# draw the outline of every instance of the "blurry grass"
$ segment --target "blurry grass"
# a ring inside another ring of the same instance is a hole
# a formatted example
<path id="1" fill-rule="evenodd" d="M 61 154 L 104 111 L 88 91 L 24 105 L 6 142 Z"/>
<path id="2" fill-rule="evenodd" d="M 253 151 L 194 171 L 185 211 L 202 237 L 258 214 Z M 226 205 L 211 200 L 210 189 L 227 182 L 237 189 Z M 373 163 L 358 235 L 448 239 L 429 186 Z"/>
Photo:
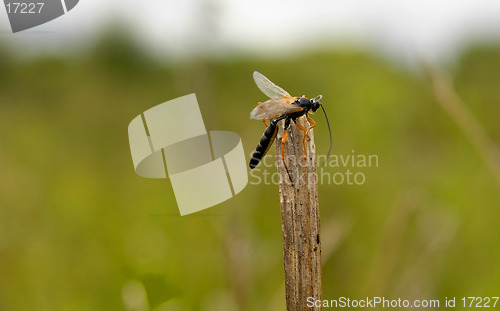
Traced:
<path id="1" fill-rule="evenodd" d="M 478 121 L 476 118 L 461 100 L 454 90 L 448 77 L 438 70 L 427 65 L 424 69 L 429 76 L 432 84 L 437 101 L 457 124 L 476 149 L 495 178 L 500 186 L 500 151 L 497 145 L 492 141 L 482 125 Z"/>
<path id="2" fill-rule="evenodd" d="M 106 38 L 85 55 L 69 58 L 44 57 L 23 62 L 0 49 L 0 310 L 126 310 L 122 293 L 131 280 L 144 287 L 151 310 L 276 310 L 284 307 L 281 225 L 276 185 L 250 185 L 235 198 L 191 217 L 179 217 L 169 181 L 142 179 L 134 174 L 129 152 L 126 126 L 138 113 L 172 98 L 196 92 L 208 130 L 237 131 L 242 137 L 246 153 L 251 153 L 263 130 L 262 124 L 248 119 L 249 111 L 264 97 L 252 82 L 251 73 L 258 69 L 293 94 L 315 96 L 321 93 L 333 124 L 334 154 L 378 154 L 379 168 L 351 168 L 367 175 L 364 186 L 320 185 L 320 198 L 324 242 L 323 295 L 327 300 L 343 296 L 358 299 L 370 294 L 396 298 L 443 298 L 447 296 L 497 296 L 500 289 L 500 261 L 499 196 L 494 179 L 463 133 L 434 100 L 433 94 L 426 81 L 361 52 L 321 52 L 286 60 L 227 59 L 223 60 L 196 59 L 191 63 L 159 65 L 123 37 Z M 479 47 L 465 54 L 455 70 L 458 92 L 497 144 L 500 137 L 498 95 L 500 49 Z M 328 136 L 322 115 L 317 115 L 316 142 L 319 155 L 328 149 Z M 328 168 L 330 173 L 346 168 Z"/>

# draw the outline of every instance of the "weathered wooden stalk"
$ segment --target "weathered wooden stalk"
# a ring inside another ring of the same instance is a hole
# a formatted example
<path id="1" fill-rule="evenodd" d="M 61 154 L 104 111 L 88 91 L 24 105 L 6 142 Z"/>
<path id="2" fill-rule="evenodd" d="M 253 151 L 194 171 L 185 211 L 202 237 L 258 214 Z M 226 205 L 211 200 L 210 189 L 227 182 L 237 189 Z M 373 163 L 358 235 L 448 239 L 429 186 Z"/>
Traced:
<path id="1" fill-rule="evenodd" d="M 318 189 L 315 148 L 313 133 L 312 129 L 308 135 L 311 139 L 306 139 L 306 145 L 307 157 L 305 156 L 302 141 L 304 133 L 292 122 L 288 130 L 288 138 L 284 148 L 285 160 L 293 182 L 292 184 L 281 158 L 281 139 L 283 135 L 284 121 L 281 121 L 278 128 L 278 134 L 276 140 L 276 146 L 278 158 L 277 164 L 280 177 L 280 187 L 279 185 L 282 224 L 284 255 L 284 268 L 287 311 L 310 310 L 322 310 L 321 307 L 308 308 L 307 301 L 308 297 L 313 297 L 314 300 L 322 300 L 321 261 L 320 218 L 318 199 Z M 297 123 L 307 128 L 308 124 L 305 117 L 297 118 Z"/>

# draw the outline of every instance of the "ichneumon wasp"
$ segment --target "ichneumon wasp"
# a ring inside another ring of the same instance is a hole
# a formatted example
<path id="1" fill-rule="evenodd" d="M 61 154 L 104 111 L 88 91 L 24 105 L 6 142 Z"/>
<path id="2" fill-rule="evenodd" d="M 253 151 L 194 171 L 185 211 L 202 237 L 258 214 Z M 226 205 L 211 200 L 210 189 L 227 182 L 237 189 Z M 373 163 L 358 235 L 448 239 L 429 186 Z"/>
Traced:
<path id="1" fill-rule="evenodd" d="M 304 155 L 306 155 L 305 141 L 310 130 L 315 127 L 316 123 L 309 117 L 309 113 L 313 114 L 321 107 L 325 115 L 326 120 L 330 135 L 330 144 L 327 156 L 327 160 L 331 152 L 332 140 L 332 136 L 328 117 L 324 108 L 320 101 L 322 98 L 322 94 L 310 100 L 305 97 L 294 97 L 282 88 L 272 82 L 261 73 L 254 71 L 253 77 L 259 89 L 270 98 L 270 99 L 257 105 L 250 114 L 250 119 L 262 120 L 267 127 L 250 159 L 249 167 L 252 169 L 256 167 L 267 152 L 275 138 L 277 133 L 277 126 L 280 121 L 284 119 L 284 133 L 281 142 L 281 154 L 283 163 L 290 178 L 290 174 L 284 158 L 284 146 L 288 136 L 287 130 L 292 120 L 298 128 L 304 132 L 302 142 L 304 150 Z M 305 116 L 311 126 L 307 129 L 296 122 L 296 119 Z M 268 125 L 266 121 L 270 121 Z"/>

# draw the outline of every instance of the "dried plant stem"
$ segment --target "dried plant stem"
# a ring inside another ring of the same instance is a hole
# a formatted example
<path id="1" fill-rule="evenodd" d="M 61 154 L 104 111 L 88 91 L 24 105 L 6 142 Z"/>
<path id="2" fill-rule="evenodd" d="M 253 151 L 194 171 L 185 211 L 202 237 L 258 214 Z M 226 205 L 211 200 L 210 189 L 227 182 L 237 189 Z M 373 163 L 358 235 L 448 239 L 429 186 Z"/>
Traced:
<path id="1" fill-rule="evenodd" d="M 424 69 L 431 80 L 434 93 L 438 102 L 443 108 L 457 124 L 468 138 L 491 171 L 500 187 L 500 152 L 498 148 L 488 135 L 485 129 L 463 102 L 454 90 L 450 81 L 444 74 L 435 68 L 432 68 L 428 65 L 424 65 Z"/>
<path id="2" fill-rule="evenodd" d="M 305 156 L 302 141 L 304 133 L 292 123 L 288 130 L 288 138 L 284 148 L 286 162 L 293 184 L 290 181 L 289 176 L 279 156 L 277 163 L 280 176 L 280 198 L 284 253 L 284 265 L 286 300 L 287 311 L 310 310 L 322 310 L 321 307 L 307 308 L 307 297 L 312 297 L 316 300 L 321 300 L 322 293 L 321 272 L 320 216 L 319 212 L 315 149 L 313 131 L 308 132 L 310 139 L 306 139 L 307 157 Z M 281 155 L 281 138 L 283 134 L 284 122 L 280 121 L 276 143 L 277 154 Z M 305 117 L 297 118 L 297 123 L 307 128 Z"/>

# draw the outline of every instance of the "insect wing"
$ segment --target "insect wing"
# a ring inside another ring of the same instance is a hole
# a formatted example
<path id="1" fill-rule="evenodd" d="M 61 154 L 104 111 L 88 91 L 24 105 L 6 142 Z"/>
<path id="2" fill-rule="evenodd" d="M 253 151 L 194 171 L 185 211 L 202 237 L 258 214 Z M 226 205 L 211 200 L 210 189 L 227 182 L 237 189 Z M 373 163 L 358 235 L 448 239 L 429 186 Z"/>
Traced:
<path id="1" fill-rule="evenodd" d="M 262 74 L 256 71 L 254 71 L 253 76 L 256 83 L 259 89 L 266 95 L 270 98 L 273 99 L 285 97 L 291 97 L 291 95 L 286 91 L 272 82 L 266 77 Z"/>
<path id="2" fill-rule="evenodd" d="M 284 98 L 283 97 L 276 99 L 271 99 L 257 106 L 250 114 L 250 119 L 263 120 L 270 120 L 283 115 L 303 110 L 304 109 L 292 103 L 297 99 L 294 97 Z"/>

